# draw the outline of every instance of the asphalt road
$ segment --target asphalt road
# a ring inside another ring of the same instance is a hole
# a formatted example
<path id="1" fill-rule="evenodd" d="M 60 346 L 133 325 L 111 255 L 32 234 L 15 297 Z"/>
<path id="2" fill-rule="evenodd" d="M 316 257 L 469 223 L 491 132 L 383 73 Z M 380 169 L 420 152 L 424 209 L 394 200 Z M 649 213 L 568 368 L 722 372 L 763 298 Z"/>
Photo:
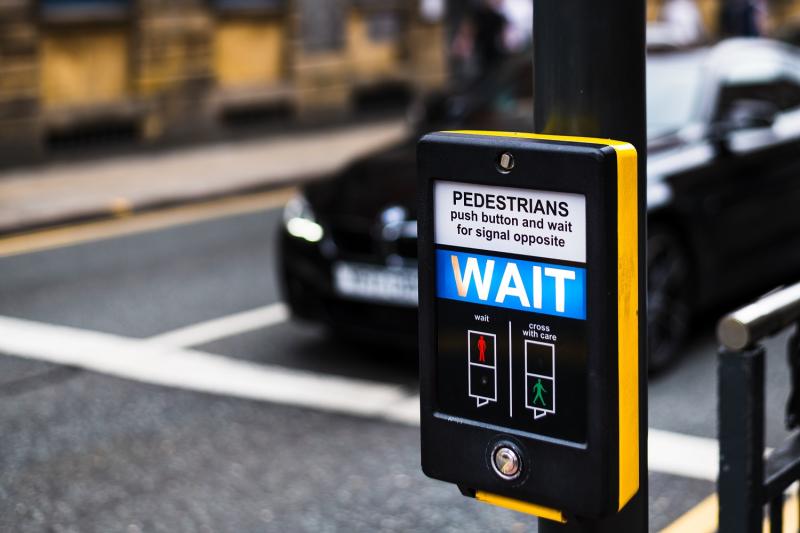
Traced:
<path id="1" fill-rule="evenodd" d="M 381 417 L 244 397 L 161 385 L 33 359 L 0 354 L 0 418 L 3 422 L 0 466 L 0 531 L 190 532 L 195 531 L 536 531 L 534 518 L 491 507 L 463 498 L 455 488 L 423 477 L 419 468 L 417 426 Z M 53 351 L 70 349 L 71 331 L 103 332 L 111 344 L 120 339 L 145 339 L 188 326 L 277 303 L 280 299 L 275 276 L 275 240 L 281 213 L 274 209 L 161 228 L 136 234 L 0 258 L 0 317 L 14 317 L 38 324 L 70 327 Z M 390 385 L 413 397 L 417 389 L 414 355 L 346 345 L 333 340 L 323 328 L 277 319 L 274 324 L 183 348 L 219 355 L 226 361 L 302 371 L 305 375 Z M 682 362 L 669 372 L 650 381 L 650 427 L 679 434 L 712 438 L 716 437 L 715 350 L 708 326 L 702 326 Z M 702 476 L 670 474 L 663 469 L 650 472 L 651 531 L 659 531 L 714 491 L 713 482 Z M 788 388 L 782 349 L 783 337 L 769 342 L 773 352 L 768 363 L 768 444 L 774 446 L 782 439 L 783 402 Z M 215 376 L 224 392 L 237 386 L 222 372 Z M 198 370 L 190 365 L 169 372 L 192 379 Z M 120 356 L 109 350 L 108 361 Z"/>

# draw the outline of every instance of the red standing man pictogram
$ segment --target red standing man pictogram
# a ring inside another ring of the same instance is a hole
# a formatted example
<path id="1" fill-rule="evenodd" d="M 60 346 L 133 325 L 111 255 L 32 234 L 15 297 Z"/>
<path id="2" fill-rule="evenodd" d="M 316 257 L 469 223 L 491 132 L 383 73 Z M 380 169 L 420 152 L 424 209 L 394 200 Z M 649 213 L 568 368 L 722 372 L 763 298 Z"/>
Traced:
<path id="1" fill-rule="evenodd" d="M 485 362 L 485 355 L 487 344 L 483 336 L 481 335 L 478 340 L 477 345 L 479 352 L 479 362 Z"/>

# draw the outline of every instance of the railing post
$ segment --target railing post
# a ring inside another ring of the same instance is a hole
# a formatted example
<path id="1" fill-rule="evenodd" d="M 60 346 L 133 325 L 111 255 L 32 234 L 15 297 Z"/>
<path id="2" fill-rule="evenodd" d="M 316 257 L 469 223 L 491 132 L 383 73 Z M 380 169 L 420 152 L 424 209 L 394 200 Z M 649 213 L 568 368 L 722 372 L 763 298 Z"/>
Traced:
<path id="1" fill-rule="evenodd" d="M 764 448 L 764 368 L 765 349 L 760 345 L 740 352 L 720 349 L 718 369 L 718 394 L 720 459 L 718 483 L 719 507 L 719 532 L 724 533 L 761 533 L 763 518 Z"/>
<path id="2" fill-rule="evenodd" d="M 800 427 L 800 320 L 795 326 L 795 331 L 788 341 L 787 352 L 787 358 L 790 371 L 791 381 L 791 389 L 789 398 L 786 406 L 785 423 L 786 429 L 791 430 Z"/>
<path id="3" fill-rule="evenodd" d="M 769 519 L 770 533 L 783 533 L 783 516 L 784 494 L 780 494 L 773 498 L 769 503 Z"/>

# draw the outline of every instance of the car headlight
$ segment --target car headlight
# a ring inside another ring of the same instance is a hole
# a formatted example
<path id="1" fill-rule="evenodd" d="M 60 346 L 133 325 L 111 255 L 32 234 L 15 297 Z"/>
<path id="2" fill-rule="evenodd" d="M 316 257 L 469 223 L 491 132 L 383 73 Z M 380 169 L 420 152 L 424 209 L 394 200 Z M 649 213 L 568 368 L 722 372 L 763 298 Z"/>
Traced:
<path id="1" fill-rule="evenodd" d="M 307 200 L 302 194 L 298 194 L 289 201 L 284 208 L 283 217 L 285 227 L 288 233 L 293 236 L 313 243 L 318 242 L 323 238 L 324 232 L 322 226 L 317 223 L 313 212 Z"/>

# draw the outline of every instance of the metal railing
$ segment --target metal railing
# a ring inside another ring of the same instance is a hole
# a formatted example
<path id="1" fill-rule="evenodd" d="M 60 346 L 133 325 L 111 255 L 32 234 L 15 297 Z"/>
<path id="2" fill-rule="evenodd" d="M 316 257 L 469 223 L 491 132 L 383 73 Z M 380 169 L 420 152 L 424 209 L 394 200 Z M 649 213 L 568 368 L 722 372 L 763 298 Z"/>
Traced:
<path id="1" fill-rule="evenodd" d="M 760 342 L 767 337 L 778 333 L 794 324 L 796 328 L 788 343 L 788 362 L 791 375 L 791 390 L 786 407 L 785 423 L 788 430 L 796 430 L 800 425 L 800 283 L 770 294 L 724 317 L 718 325 L 717 334 L 720 345 L 718 373 L 720 458 L 718 484 L 719 508 L 719 532 L 724 533 L 754 533 L 762 531 L 764 505 L 769 505 L 770 533 L 782 532 L 784 497 L 789 486 L 800 478 L 800 430 L 793 433 L 765 460 L 765 348 Z"/>

